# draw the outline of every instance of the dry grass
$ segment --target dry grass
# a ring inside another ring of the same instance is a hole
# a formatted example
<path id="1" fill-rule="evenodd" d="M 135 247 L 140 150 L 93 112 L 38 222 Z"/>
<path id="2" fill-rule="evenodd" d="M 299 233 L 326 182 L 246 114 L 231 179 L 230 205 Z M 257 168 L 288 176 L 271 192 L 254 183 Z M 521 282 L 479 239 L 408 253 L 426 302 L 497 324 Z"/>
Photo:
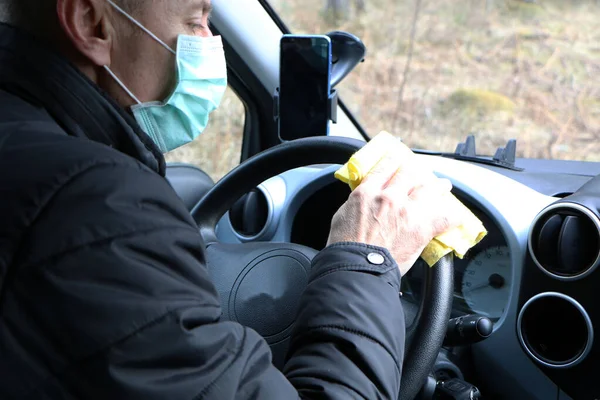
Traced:
<path id="1" fill-rule="evenodd" d="M 334 19 L 324 11 L 325 0 L 272 0 L 274 6 L 295 33 L 323 33 L 337 29 L 349 31 L 362 38 L 368 49 L 367 61 L 356 69 L 340 86 L 341 96 L 370 134 L 385 130 L 392 131 L 412 147 L 434 150 L 453 151 L 457 143 L 471 133 L 477 137 L 478 153 L 492 154 L 510 138 L 517 138 L 519 155 L 526 157 L 589 160 L 600 161 L 600 4 L 598 0 L 539 0 L 534 4 L 513 0 L 423 0 L 417 26 L 412 63 L 401 101 L 398 101 L 406 59 L 415 0 L 366 0 L 366 10 L 359 15 L 352 9 L 344 19 Z M 230 96 L 212 122 L 211 132 L 203 133 L 200 144 L 178 151 L 177 155 L 202 166 L 217 178 L 233 166 L 226 153 L 239 150 L 241 134 L 240 105 Z M 470 96 L 468 102 L 453 100 L 464 98 L 464 93 L 484 93 L 479 97 Z M 494 106 L 511 103 L 512 107 Z"/>
<path id="2" fill-rule="evenodd" d="M 539 0 L 535 5 L 515 0 L 423 0 L 418 24 L 411 70 L 408 76 L 402 102 L 398 101 L 415 1 L 381 0 L 366 0 L 366 12 L 359 15 L 353 9 L 345 19 L 334 21 L 324 10 L 324 0 L 277 0 L 273 5 L 296 33 L 322 33 L 336 29 L 349 31 L 362 38 L 368 49 L 367 61 L 356 69 L 340 86 L 341 96 L 371 135 L 383 130 L 392 131 L 412 147 L 450 151 L 471 132 L 477 136 L 478 152 L 490 155 L 510 138 L 518 138 L 518 149 L 521 156 L 600 161 L 600 91 L 600 1 Z M 495 110 L 485 105 L 473 107 L 464 104 L 447 113 L 447 102 L 454 94 L 471 89 L 503 95 L 516 105 L 511 113 L 503 107 Z"/>

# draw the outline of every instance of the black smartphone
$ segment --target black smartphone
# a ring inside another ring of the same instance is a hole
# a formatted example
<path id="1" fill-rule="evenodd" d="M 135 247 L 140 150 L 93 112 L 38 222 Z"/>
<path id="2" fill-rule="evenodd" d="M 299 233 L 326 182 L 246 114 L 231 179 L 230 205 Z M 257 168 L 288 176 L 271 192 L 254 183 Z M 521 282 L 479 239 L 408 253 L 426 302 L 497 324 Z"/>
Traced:
<path id="1" fill-rule="evenodd" d="M 329 124 L 329 107 L 331 64 L 331 41 L 329 37 L 324 35 L 289 35 L 283 35 L 280 44 L 280 74 L 279 97 L 279 135 L 282 141 L 287 141 L 312 136 L 323 136 L 328 134 Z"/>

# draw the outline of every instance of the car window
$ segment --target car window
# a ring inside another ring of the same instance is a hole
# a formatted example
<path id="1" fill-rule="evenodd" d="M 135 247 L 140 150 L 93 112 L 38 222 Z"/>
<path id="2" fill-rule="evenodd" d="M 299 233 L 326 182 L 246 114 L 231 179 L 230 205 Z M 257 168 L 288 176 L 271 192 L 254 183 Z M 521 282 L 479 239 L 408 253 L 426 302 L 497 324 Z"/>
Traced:
<path id="1" fill-rule="evenodd" d="M 245 108 L 238 96 L 228 87 L 218 109 L 209 115 L 209 123 L 205 131 L 194 141 L 166 154 L 166 161 L 170 163 L 177 162 L 189 163 L 197 166 L 210 175 L 213 180 L 217 181 L 240 163 L 245 119 Z"/>
<path id="2" fill-rule="evenodd" d="M 552 159 L 600 160 L 600 31 L 597 23 L 600 18 L 600 2 L 588 0 L 317 0 L 268 0 L 293 33 L 311 34 L 342 30 L 355 34 L 363 40 L 368 50 L 366 61 L 355 69 L 339 86 L 341 98 L 371 136 L 385 129 L 400 137 L 412 147 L 440 151 L 451 151 L 470 134 L 475 134 L 478 154 L 491 155 L 509 139 L 516 138 L 518 156 Z"/>

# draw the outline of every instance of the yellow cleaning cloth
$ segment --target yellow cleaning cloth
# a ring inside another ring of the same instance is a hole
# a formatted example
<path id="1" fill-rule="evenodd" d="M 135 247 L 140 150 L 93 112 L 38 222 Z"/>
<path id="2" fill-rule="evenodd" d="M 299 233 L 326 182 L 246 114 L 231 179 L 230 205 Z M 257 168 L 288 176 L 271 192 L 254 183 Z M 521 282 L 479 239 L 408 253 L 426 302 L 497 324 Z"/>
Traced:
<path id="1" fill-rule="evenodd" d="M 384 130 L 350 158 L 351 159 L 334 174 L 336 178 L 348 184 L 353 191 L 357 187 L 379 161 L 392 151 L 402 158 L 401 169 L 412 172 L 406 176 L 414 178 L 416 182 L 421 183 L 426 179 L 435 177 L 431 170 L 418 161 L 413 152 L 399 140 Z M 474 246 L 486 236 L 487 231 L 479 219 L 451 193 L 440 198 L 440 202 L 450 202 L 446 204 L 463 215 L 461 224 L 457 227 L 434 238 L 423 251 L 421 256 L 430 267 L 447 254 L 453 251 L 456 256 L 462 259 L 468 250 Z"/>

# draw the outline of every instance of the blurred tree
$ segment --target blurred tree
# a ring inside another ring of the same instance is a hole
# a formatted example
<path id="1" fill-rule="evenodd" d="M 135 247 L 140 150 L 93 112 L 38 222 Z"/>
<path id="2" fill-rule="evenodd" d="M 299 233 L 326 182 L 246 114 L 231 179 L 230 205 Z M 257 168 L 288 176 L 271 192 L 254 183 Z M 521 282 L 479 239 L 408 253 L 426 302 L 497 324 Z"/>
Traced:
<path id="1" fill-rule="evenodd" d="M 335 19 L 343 19 L 347 18 L 350 14 L 352 4 L 353 0 L 326 0 L 325 13 Z M 354 4 L 357 12 L 361 12 L 365 10 L 365 0 L 354 0 Z"/>

